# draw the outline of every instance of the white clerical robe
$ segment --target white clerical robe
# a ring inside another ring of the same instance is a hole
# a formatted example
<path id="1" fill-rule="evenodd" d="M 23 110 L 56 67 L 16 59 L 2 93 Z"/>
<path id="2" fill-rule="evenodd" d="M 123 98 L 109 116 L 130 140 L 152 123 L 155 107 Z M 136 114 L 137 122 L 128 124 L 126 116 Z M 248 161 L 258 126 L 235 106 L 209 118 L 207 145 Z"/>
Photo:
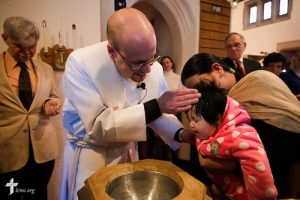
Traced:
<path id="1" fill-rule="evenodd" d="M 102 167 L 138 160 L 138 153 L 136 141 L 146 141 L 146 123 L 143 102 L 159 97 L 167 88 L 162 69 L 159 63 L 155 62 L 151 67 L 151 71 L 143 82 L 145 83 L 147 89 L 137 88 L 137 83 L 121 76 L 114 64 L 113 60 L 109 56 L 107 49 L 107 41 L 90 46 L 74 51 L 69 57 L 66 63 L 63 82 L 65 101 L 63 113 L 64 126 L 69 130 L 68 139 L 66 144 L 64 162 L 64 174 L 62 188 L 62 195 L 61 199 L 77 199 L 77 192 L 84 184 L 84 180 L 97 170 Z M 163 114 L 161 117 L 148 124 L 171 148 L 175 150 L 179 148 L 180 144 L 173 140 L 175 132 L 182 126 L 175 116 Z"/>

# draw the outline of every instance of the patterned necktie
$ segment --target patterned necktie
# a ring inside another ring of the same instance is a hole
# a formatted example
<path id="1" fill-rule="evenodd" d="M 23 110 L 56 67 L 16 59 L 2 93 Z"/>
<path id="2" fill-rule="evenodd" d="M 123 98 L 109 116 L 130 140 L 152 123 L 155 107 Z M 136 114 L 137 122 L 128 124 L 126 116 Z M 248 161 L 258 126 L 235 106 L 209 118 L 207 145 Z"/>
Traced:
<path id="1" fill-rule="evenodd" d="M 236 65 L 237 69 L 242 76 L 245 76 L 246 74 L 244 67 L 242 65 L 240 60 L 236 60 L 235 63 L 236 61 Z"/>
<path id="2" fill-rule="evenodd" d="M 33 100 L 32 94 L 32 90 L 29 73 L 26 65 L 24 62 L 18 62 L 16 66 L 19 66 L 21 69 L 19 77 L 19 98 L 26 109 L 29 110 L 30 107 Z"/>

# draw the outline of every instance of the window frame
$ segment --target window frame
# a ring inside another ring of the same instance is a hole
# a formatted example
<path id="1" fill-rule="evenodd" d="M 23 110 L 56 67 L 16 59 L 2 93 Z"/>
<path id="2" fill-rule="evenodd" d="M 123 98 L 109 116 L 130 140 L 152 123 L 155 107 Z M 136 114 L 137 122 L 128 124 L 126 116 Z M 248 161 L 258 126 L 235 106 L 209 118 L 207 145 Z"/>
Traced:
<path id="1" fill-rule="evenodd" d="M 292 7 L 292 0 L 288 0 L 288 7 L 287 14 L 285 14 L 281 16 L 279 15 L 280 3 L 281 0 L 276 0 L 276 4 L 279 5 L 275 7 L 276 9 L 275 14 L 278 21 L 285 20 L 285 18 L 289 17 L 288 18 L 288 19 L 290 18 Z"/>
<path id="2" fill-rule="evenodd" d="M 281 0 L 269 0 L 272 2 L 271 5 L 271 18 L 264 20 L 264 3 L 270 1 L 268 0 L 250 0 L 244 3 L 244 12 L 243 20 L 244 18 L 243 28 L 244 30 L 262 26 L 282 21 L 290 19 L 292 8 L 292 1 L 294 0 L 288 0 L 288 7 L 287 14 L 281 15 L 282 16 L 279 15 L 280 3 Z M 256 5 L 257 7 L 257 11 L 256 16 L 257 14 L 257 19 L 255 23 L 250 23 L 250 8 L 251 8 Z"/>
<path id="3" fill-rule="evenodd" d="M 261 21 L 262 19 L 262 23 L 267 23 L 271 21 L 272 21 L 272 17 L 274 14 L 274 9 L 275 11 L 274 6 L 274 4 L 272 0 L 263 0 L 262 2 L 261 11 L 262 15 L 260 16 L 262 16 Z M 264 19 L 264 10 L 265 12 L 264 8 L 264 4 L 268 2 L 271 2 L 271 15 L 269 19 Z"/>

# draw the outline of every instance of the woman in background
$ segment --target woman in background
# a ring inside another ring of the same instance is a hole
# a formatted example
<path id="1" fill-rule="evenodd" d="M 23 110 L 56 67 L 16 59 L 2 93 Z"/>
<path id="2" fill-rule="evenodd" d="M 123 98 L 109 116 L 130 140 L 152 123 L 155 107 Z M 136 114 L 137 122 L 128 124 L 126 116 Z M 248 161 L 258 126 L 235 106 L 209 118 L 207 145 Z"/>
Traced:
<path id="1" fill-rule="evenodd" d="M 168 87 L 169 91 L 170 90 L 176 89 L 182 86 L 180 79 L 180 75 L 179 75 L 174 72 L 175 66 L 174 62 L 170 56 L 164 56 L 163 58 L 162 56 L 161 62 L 160 62 L 163 68 L 165 80 L 166 80 Z"/>
<path id="2" fill-rule="evenodd" d="M 273 73 L 278 76 L 279 76 L 282 71 L 285 67 L 286 63 L 286 58 L 280 53 L 274 52 L 269 54 L 264 58 L 263 63 L 264 66 L 263 67 L 264 69 Z"/>

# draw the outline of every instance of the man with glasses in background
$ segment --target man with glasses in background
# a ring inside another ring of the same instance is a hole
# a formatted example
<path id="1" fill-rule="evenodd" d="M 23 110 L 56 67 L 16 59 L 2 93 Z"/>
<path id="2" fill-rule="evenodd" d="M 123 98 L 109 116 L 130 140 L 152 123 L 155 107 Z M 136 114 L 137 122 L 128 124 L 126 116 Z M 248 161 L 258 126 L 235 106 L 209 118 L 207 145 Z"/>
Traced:
<path id="1" fill-rule="evenodd" d="M 227 56 L 223 61 L 230 67 L 235 70 L 237 70 L 236 77 L 238 80 L 240 79 L 247 74 L 253 71 L 261 69 L 261 66 L 259 62 L 242 57 L 246 48 L 246 44 L 244 36 L 240 34 L 235 32 L 230 32 L 225 38 L 225 49 Z"/>
<path id="2" fill-rule="evenodd" d="M 151 24 L 145 15 L 133 8 L 125 8 L 116 12 L 108 19 L 107 32 L 108 41 L 101 42 L 73 52 L 67 60 L 63 83 L 64 91 L 66 97 L 63 112 L 64 125 L 68 131 L 68 141 L 65 148 L 65 158 L 62 199 L 77 199 L 76 191 L 83 186 L 85 180 L 99 168 L 138 160 L 137 141 L 146 141 L 146 126 L 150 127 L 174 150 L 178 149 L 181 142 L 192 142 L 194 138 L 190 131 L 185 129 L 173 114 L 185 111 L 191 108 L 191 104 L 196 103 L 201 95 L 195 90 L 184 88 L 168 92 L 161 65 L 157 62 L 159 55 L 157 48 L 155 33 Z"/>

